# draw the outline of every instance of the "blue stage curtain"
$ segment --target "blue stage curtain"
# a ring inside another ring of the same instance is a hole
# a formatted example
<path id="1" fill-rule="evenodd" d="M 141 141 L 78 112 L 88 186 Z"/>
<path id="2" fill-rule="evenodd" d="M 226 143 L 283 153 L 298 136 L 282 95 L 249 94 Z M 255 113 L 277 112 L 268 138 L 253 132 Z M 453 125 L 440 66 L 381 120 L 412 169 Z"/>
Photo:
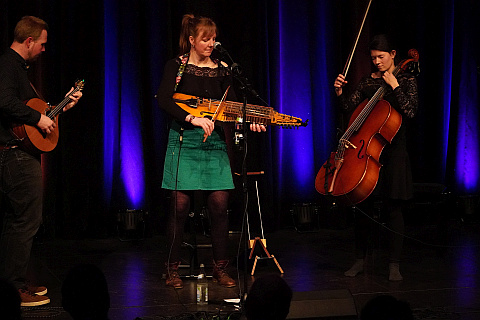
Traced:
<path id="1" fill-rule="evenodd" d="M 180 23 L 183 14 L 191 13 L 212 17 L 221 29 L 218 38 L 236 61 L 240 63 L 260 95 L 280 112 L 310 120 L 308 126 L 290 130 L 269 128 L 267 134 L 251 134 L 249 154 L 251 170 L 265 170 L 264 185 L 259 195 L 271 203 L 285 204 L 284 208 L 293 203 L 319 201 L 323 198 L 314 189 L 315 175 L 337 143 L 336 128 L 344 129 L 347 117 L 336 111 L 333 81 L 343 68 L 368 0 L 242 0 L 166 1 L 110 0 L 84 2 L 80 11 L 75 2 L 18 0 L 2 3 L 0 14 L 0 39 L 3 51 L 10 45 L 16 22 L 26 13 L 46 19 L 50 27 L 46 51 L 30 70 L 32 80 L 47 99 L 54 103 L 65 94 L 77 78 L 85 79 L 84 96 L 79 105 L 60 118 L 61 137 L 56 151 L 43 156 L 46 181 L 45 212 L 55 216 L 56 228 L 65 228 L 65 236 L 77 232 L 100 232 L 114 221 L 112 212 L 122 209 L 146 209 L 161 213 L 167 200 L 160 187 L 169 117 L 158 108 L 154 98 L 166 61 L 177 54 Z M 404 58 L 411 46 L 419 49 L 421 72 L 418 78 L 420 102 L 418 116 L 409 123 L 409 148 L 415 182 L 441 182 L 456 194 L 478 194 L 480 190 L 479 77 L 480 53 L 479 0 L 422 0 L 382 1 L 374 0 L 348 75 L 351 86 L 369 71 L 370 63 L 366 45 L 373 34 L 388 32 L 398 41 L 398 56 Z M 284 212 L 272 209 L 278 216 Z"/>
<path id="2" fill-rule="evenodd" d="M 319 167 L 323 164 L 332 148 L 335 134 L 335 119 L 333 93 L 332 86 L 335 70 L 332 70 L 332 39 L 333 35 L 330 29 L 332 21 L 331 17 L 332 7 L 330 1 L 306 1 L 301 5 L 296 1 L 279 1 L 278 6 L 278 31 L 274 36 L 278 42 L 278 49 L 271 51 L 277 53 L 272 57 L 275 62 L 274 76 L 271 82 L 274 105 L 283 113 L 297 116 L 309 122 L 307 127 L 301 127 L 295 130 L 281 130 L 273 137 L 274 163 L 274 171 L 277 178 L 278 197 L 287 201 L 299 202 L 314 201 L 318 196 L 314 187 L 314 180 Z"/>
<path id="3" fill-rule="evenodd" d="M 153 189 L 160 184 L 158 180 L 152 173 L 158 173 L 157 169 L 162 163 L 158 155 L 163 146 L 157 144 L 163 140 L 159 135 L 164 132 L 163 122 L 154 98 L 160 79 L 167 45 L 167 12 L 161 3 L 149 2 L 104 0 L 104 60 L 105 64 L 104 131 L 104 192 L 106 205 L 113 208 L 144 209 L 151 204 L 149 183 L 151 183 Z"/>
<path id="4" fill-rule="evenodd" d="M 479 109 L 480 105 L 479 94 L 480 83 L 479 78 L 479 35 L 478 10 L 472 10 L 479 5 L 469 1 L 453 1 L 446 1 L 453 16 L 454 23 L 450 24 L 453 36 L 449 41 L 452 45 L 451 50 L 453 59 L 452 68 L 453 72 L 450 78 L 452 84 L 451 88 L 452 96 L 450 108 L 448 110 L 445 102 L 445 110 L 454 111 L 454 118 L 456 122 L 453 126 L 456 130 L 451 138 L 449 152 L 454 155 L 452 161 L 453 165 L 447 169 L 447 175 L 453 175 L 454 180 L 453 187 L 457 193 L 470 194 L 480 192 L 480 114 Z M 445 79 L 450 79 L 447 74 Z"/>
<path id="5" fill-rule="evenodd" d="M 273 201 L 286 203 L 318 201 L 321 197 L 314 189 L 314 180 L 317 172 L 337 143 L 336 128 L 345 126 L 336 110 L 333 81 L 343 67 L 367 2 L 346 0 L 338 1 L 247 1 L 244 5 L 238 1 L 220 5 L 214 1 L 186 4 L 104 0 L 104 57 L 105 61 L 104 138 L 104 172 L 105 202 L 107 206 L 150 207 L 158 205 L 168 117 L 159 110 L 153 97 L 160 80 L 164 63 L 175 55 L 181 17 L 184 13 L 193 12 L 212 17 L 220 27 L 220 40 L 234 58 L 245 66 L 260 93 L 277 111 L 309 120 L 308 126 L 292 130 L 269 129 L 262 144 L 260 159 L 273 168 L 268 173 L 268 188 Z M 349 71 L 352 85 L 369 64 L 368 53 L 362 51 L 371 35 L 385 31 L 394 35 L 400 43 L 399 54 L 404 56 L 411 45 L 419 48 L 421 73 L 418 79 L 420 100 L 419 115 L 413 120 L 410 140 L 411 158 L 415 182 L 443 182 L 453 191 L 460 193 L 478 193 L 480 186 L 479 176 L 478 91 L 478 25 L 472 8 L 479 8 L 475 2 L 446 0 L 432 6 L 430 1 L 411 1 L 394 3 L 374 2 L 360 44 Z"/>

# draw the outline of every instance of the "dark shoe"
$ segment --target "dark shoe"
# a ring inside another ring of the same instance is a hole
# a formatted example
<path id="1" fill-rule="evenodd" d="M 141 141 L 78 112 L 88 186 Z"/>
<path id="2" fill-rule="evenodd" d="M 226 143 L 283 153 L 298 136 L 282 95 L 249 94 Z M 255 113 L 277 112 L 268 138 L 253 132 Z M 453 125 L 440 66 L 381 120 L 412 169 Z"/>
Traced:
<path id="1" fill-rule="evenodd" d="M 166 280 L 166 286 L 168 286 L 172 287 L 176 289 L 180 289 L 183 288 L 183 282 L 180 277 L 178 273 L 179 262 L 175 262 L 177 263 L 171 263 L 167 265 Z"/>
<path id="2" fill-rule="evenodd" d="M 228 274 L 226 270 L 229 262 L 228 260 L 220 260 L 218 261 L 214 261 L 213 280 L 214 282 L 218 282 L 220 285 L 228 288 L 237 286 L 235 280 L 231 278 Z"/>
<path id="3" fill-rule="evenodd" d="M 50 303 L 50 299 L 48 297 L 34 294 L 34 293 L 23 289 L 19 289 L 19 293 L 21 300 L 21 306 L 24 307 L 30 307 L 44 305 Z"/>
<path id="4" fill-rule="evenodd" d="M 24 289 L 27 291 L 29 291 L 37 295 L 42 296 L 46 294 L 47 292 L 47 288 L 44 286 L 35 286 L 30 284 L 26 284 Z"/>

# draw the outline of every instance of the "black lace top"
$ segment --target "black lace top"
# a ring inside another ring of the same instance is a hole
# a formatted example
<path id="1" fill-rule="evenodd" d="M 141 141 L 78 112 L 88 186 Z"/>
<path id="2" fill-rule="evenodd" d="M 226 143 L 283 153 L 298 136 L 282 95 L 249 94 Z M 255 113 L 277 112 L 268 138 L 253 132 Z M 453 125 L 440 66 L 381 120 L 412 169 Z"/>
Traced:
<path id="1" fill-rule="evenodd" d="M 380 157 L 380 162 L 383 166 L 380 172 L 380 176 L 374 194 L 393 199 L 409 200 L 413 195 L 413 183 L 407 146 L 406 131 L 407 125 L 405 120 L 416 115 L 418 107 L 418 95 L 416 78 L 412 75 L 408 73 L 402 73 L 397 76 L 399 86 L 393 91 L 390 86 L 386 86 L 386 91 L 383 99 L 389 102 L 402 116 L 403 120 L 402 125 L 391 143 L 386 145 Z M 375 93 L 382 85 L 386 85 L 382 78 L 374 78 L 368 76 L 361 79 L 354 91 L 347 99 L 343 93 L 339 98 L 341 108 L 347 111 L 355 109 L 361 102 L 372 97 Z"/>
<path id="2" fill-rule="evenodd" d="M 418 104 L 417 82 L 415 77 L 408 73 L 402 73 L 397 76 L 399 86 L 393 91 L 390 86 L 386 86 L 387 88 L 383 98 L 387 101 L 401 114 L 409 118 L 413 118 L 417 112 Z M 372 78 L 370 75 L 361 79 L 355 91 L 351 95 L 348 100 L 342 94 L 340 97 L 342 107 L 346 110 L 352 110 L 363 101 L 372 97 L 375 93 L 382 85 L 386 85 L 384 80 L 381 78 Z"/>
<path id="3" fill-rule="evenodd" d="M 231 86 L 233 81 L 229 69 L 224 67 L 220 63 L 217 68 L 204 67 L 200 67 L 191 64 L 187 64 L 180 82 L 175 92 L 206 98 L 221 99 L 226 89 Z M 160 107 L 166 111 L 170 115 L 179 122 L 183 122 L 188 113 L 179 107 L 172 99 L 176 82 L 177 73 L 182 62 L 178 57 L 167 62 L 161 84 L 157 93 L 157 99 Z M 236 101 L 234 90 L 230 89 L 227 98 L 228 101 Z"/>
<path id="4" fill-rule="evenodd" d="M 229 69 L 221 67 L 215 68 L 203 67 L 199 67 L 195 65 L 189 64 L 187 64 L 185 69 L 185 73 L 187 74 L 191 74 L 200 77 L 207 77 L 211 78 L 218 77 L 224 77 L 230 75 Z"/>

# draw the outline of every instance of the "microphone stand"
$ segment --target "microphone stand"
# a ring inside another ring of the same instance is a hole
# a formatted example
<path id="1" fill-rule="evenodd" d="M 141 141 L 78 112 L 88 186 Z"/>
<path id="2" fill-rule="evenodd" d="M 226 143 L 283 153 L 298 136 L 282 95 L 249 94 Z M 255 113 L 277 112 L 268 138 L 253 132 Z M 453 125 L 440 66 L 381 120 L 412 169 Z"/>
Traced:
<path id="1" fill-rule="evenodd" d="M 241 171 L 242 183 L 241 181 L 243 197 L 242 206 L 243 215 L 242 224 L 245 250 L 243 251 L 244 257 L 244 286 L 243 284 L 244 291 L 241 295 L 241 306 L 243 306 L 248 292 L 248 282 L 247 278 L 248 270 L 248 262 L 247 251 L 249 247 L 249 240 L 247 231 L 248 225 L 247 227 L 248 203 L 248 182 L 246 161 L 248 146 L 248 133 L 246 121 L 247 117 L 247 107 L 248 81 L 249 80 L 242 76 L 242 68 L 234 62 L 231 67 L 232 75 L 240 84 L 240 89 L 242 96 L 242 108 L 241 110 L 242 114 L 241 127 L 243 140 L 239 143 L 243 143 L 242 153 Z"/>
<path id="2" fill-rule="evenodd" d="M 264 104 L 268 106 L 268 103 L 265 102 L 252 87 L 251 83 L 249 81 L 243 74 L 242 68 L 237 62 L 236 64 L 226 50 L 219 49 L 222 57 L 227 56 L 232 63 L 230 67 L 233 78 L 237 80 L 240 85 L 240 89 L 242 96 L 242 105 L 241 113 L 242 111 L 241 125 L 243 145 L 242 152 L 242 164 L 241 169 L 243 200 L 243 214 L 244 214 L 242 222 L 245 251 L 244 264 L 244 284 L 243 286 L 244 290 L 243 295 L 240 291 L 240 297 L 241 307 L 244 303 L 247 295 L 248 282 L 247 280 L 248 268 L 248 257 L 246 253 L 249 247 L 249 242 L 247 230 L 247 221 L 246 216 L 248 213 L 248 189 L 247 185 L 248 183 L 247 174 L 246 159 L 248 147 L 248 139 L 247 137 L 248 129 L 246 121 L 247 117 L 247 96 L 250 94 L 261 100 Z"/>

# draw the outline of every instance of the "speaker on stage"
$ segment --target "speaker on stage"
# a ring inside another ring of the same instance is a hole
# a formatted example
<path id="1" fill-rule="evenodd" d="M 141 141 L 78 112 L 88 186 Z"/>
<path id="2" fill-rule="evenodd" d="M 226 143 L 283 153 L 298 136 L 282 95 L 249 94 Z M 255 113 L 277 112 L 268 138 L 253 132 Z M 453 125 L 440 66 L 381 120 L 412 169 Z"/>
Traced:
<path id="1" fill-rule="evenodd" d="M 332 319 L 340 320 L 359 319 L 353 297 L 349 291 L 345 289 L 340 289 L 338 290 L 310 291 L 308 292 L 294 292 L 291 303 L 289 312 L 287 319 Z"/>

